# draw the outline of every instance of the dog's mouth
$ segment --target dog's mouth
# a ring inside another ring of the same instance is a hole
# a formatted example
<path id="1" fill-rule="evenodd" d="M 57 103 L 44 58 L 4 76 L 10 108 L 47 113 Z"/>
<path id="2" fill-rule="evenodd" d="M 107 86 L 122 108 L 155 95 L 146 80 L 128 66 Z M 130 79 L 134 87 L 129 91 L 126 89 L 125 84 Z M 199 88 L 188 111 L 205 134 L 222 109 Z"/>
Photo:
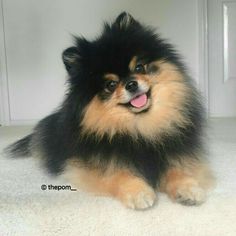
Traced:
<path id="1" fill-rule="evenodd" d="M 130 100 L 130 105 L 136 108 L 140 108 L 144 107 L 147 103 L 148 98 L 146 93 L 139 95 Z"/>
<path id="2" fill-rule="evenodd" d="M 149 91 L 145 93 L 139 94 L 132 98 L 131 99 L 128 103 L 124 104 L 122 104 L 129 108 L 132 112 L 138 113 L 140 112 L 147 111 L 149 108 L 151 103 L 150 102 L 150 93 L 151 95 L 150 89 Z"/>

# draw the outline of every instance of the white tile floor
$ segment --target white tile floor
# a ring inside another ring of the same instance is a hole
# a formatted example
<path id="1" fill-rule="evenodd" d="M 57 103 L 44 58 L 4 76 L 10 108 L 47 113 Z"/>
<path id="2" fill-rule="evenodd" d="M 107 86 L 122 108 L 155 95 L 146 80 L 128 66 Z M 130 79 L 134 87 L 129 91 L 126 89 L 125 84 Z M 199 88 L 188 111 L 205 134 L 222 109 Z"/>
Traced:
<path id="1" fill-rule="evenodd" d="M 121 204 L 108 198 L 96 197 L 80 192 L 56 191 L 41 191 L 41 184 L 48 184 L 61 185 L 67 183 L 61 178 L 55 179 L 45 174 L 33 159 L 24 159 L 10 160 L 0 156 L 0 236 L 12 235 L 48 235 L 148 235 L 173 236 L 177 235 L 186 236 L 232 236 L 236 235 L 236 125 L 236 119 L 231 119 L 214 119 L 210 121 L 208 144 L 209 148 L 209 160 L 217 178 L 217 187 L 211 192 L 207 202 L 199 207 L 186 207 L 173 203 L 164 195 L 160 194 L 158 203 L 153 209 L 142 212 L 137 212 L 125 209 Z M 27 126 L 20 127 L 0 127 L 0 150 L 5 146 L 10 143 L 30 132 L 31 127 Z"/>

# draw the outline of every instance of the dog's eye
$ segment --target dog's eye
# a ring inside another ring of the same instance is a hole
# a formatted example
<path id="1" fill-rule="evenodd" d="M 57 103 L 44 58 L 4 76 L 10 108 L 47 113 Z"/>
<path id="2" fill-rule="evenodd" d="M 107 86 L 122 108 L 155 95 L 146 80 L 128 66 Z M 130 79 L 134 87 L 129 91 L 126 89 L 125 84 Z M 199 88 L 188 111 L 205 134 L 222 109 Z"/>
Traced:
<path id="1" fill-rule="evenodd" d="M 145 73 L 145 69 L 144 65 L 140 64 L 136 65 L 136 66 L 134 70 L 135 73 Z"/>
<path id="2" fill-rule="evenodd" d="M 109 89 L 109 92 L 114 92 L 114 91 L 116 88 L 118 84 L 118 82 L 116 81 L 108 81 L 105 83 L 105 87 L 108 91 Z"/>

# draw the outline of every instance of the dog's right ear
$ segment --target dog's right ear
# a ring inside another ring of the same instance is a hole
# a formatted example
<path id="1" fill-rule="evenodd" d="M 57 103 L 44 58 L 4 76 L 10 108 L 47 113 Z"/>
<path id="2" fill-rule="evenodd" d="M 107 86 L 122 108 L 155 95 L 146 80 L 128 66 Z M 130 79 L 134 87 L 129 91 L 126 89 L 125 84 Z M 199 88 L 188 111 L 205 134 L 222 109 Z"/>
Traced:
<path id="1" fill-rule="evenodd" d="M 122 12 L 116 19 L 113 25 L 115 27 L 117 27 L 122 30 L 122 29 L 124 30 L 129 28 L 130 27 L 140 25 L 130 14 L 126 12 Z"/>
<path id="2" fill-rule="evenodd" d="M 78 62 L 80 57 L 79 52 L 77 47 L 71 47 L 67 49 L 62 53 L 62 58 L 66 68 L 69 74 L 71 75 L 73 72 L 74 71 L 73 68 L 78 65 Z"/>

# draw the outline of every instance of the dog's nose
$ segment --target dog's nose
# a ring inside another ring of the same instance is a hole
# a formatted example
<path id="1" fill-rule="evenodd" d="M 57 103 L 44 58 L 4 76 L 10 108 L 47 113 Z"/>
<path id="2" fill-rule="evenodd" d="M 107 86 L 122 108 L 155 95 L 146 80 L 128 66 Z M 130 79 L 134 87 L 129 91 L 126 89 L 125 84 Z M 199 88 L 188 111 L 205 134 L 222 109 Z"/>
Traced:
<path id="1" fill-rule="evenodd" d="M 129 81 L 126 85 L 125 87 L 127 91 L 128 90 L 130 92 L 136 92 L 138 88 L 138 84 L 137 81 Z"/>

